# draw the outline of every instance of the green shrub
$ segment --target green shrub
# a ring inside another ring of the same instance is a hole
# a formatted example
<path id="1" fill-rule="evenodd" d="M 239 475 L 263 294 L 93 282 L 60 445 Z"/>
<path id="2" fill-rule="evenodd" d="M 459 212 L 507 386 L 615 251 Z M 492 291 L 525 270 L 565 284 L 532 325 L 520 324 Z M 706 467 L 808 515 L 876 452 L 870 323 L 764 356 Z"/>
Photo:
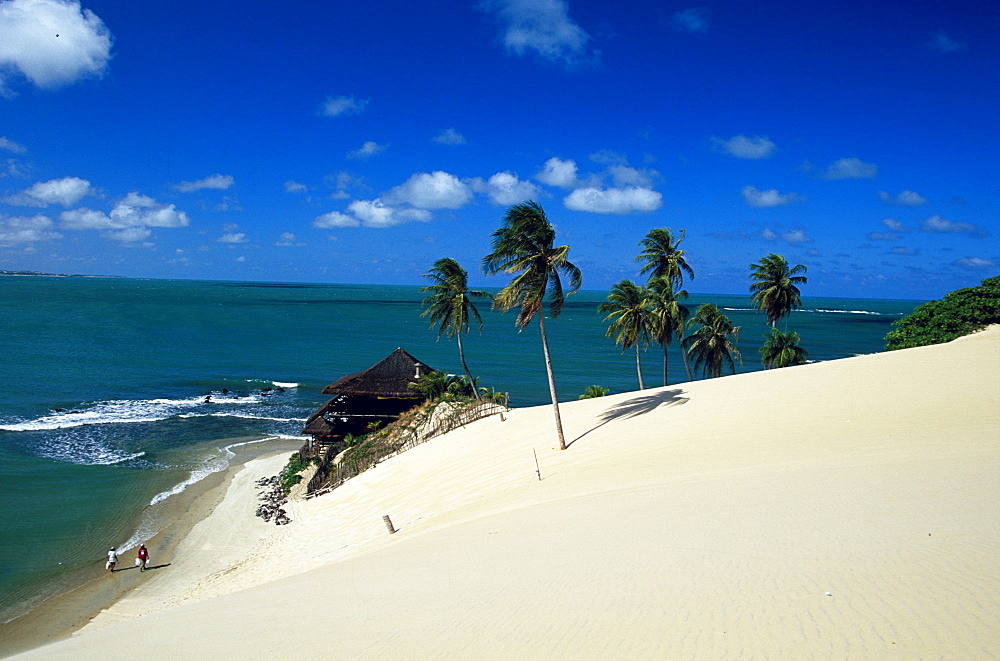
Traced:
<path id="1" fill-rule="evenodd" d="M 893 323 L 897 328 L 886 335 L 886 350 L 892 350 L 943 343 L 980 330 L 991 324 L 1000 324 L 1000 275 L 983 280 L 981 286 L 956 290 L 946 295 L 943 299 L 928 302 L 919 306 L 909 315 Z"/>
<path id="2" fill-rule="evenodd" d="M 282 471 L 279 476 L 280 483 L 283 493 L 287 495 L 293 486 L 301 482 L 302 478 L 298 473 L 308 466 L 310 462 L 302 460 L 298 452 L 292 454 L 288 463 Z"/>

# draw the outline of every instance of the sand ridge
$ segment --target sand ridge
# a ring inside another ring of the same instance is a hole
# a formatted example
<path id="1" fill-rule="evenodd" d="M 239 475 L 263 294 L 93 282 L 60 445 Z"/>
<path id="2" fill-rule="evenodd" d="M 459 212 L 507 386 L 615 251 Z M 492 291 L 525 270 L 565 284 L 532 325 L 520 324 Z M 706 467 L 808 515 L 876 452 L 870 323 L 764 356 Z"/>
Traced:
<path id="1" fill-rule="evenodd" d="M 209 653 L 226 658 L 748 658 L 992 658 L 999 653 L 1000 525 L 1000 326 L 942 345 L 683 384 L 561 405 L 569 450 L 556 450 L 550 407 L 535 407 L 480 421 L 399 455 L 329 494 L 291 507 L 292 524 L 275 530 L 253 519 L 248 484 L 274 467 L 251 461 L 233 482 L 223 503 L 184 544 L 191 555 L 136 591 L 71 639 L 28 654 L 51 658 L 122 658 L 148 653 L 174 659 Z M 381 515 L 389 514 L 399 533 L 387 535 Z"/>

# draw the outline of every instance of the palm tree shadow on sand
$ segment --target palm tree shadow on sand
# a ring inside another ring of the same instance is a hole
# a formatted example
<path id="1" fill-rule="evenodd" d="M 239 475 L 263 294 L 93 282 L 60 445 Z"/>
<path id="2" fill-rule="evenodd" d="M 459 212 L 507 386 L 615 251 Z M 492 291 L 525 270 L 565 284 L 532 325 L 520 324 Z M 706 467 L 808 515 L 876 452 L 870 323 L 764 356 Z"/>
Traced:
<path id="1" fill-rule="evenodd" d="M 610 407 L 600 415 L 601 422 L 574 439 L 567 445 L 571 445 L 585 436 L 608 423 L 620 419 L 631 418 L 651 412 L 661 406 L 670 406 L 681 405 L 687 402 L 690 398 L 683 396 L 683 389 L 674 389 L 657 392 L 653 394 L 643 395 L 626 400 Z"/>

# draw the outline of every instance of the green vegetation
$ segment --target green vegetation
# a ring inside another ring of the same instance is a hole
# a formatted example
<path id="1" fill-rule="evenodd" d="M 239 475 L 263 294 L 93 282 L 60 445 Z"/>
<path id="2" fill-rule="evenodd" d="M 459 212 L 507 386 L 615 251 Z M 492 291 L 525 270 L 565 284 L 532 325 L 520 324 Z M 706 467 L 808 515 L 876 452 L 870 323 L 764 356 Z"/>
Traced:
<path id="1" fill-rule="evenodd" d="M 607 395 L 610 391 L 608 388 L 596 385 L 592 385 L 587 387 L 583 394 L 578 397 L 579 400 L 602 397 Z"/>
<path id="2" fill-rule="evenodd" d="M 646 236 L 639 244 L 644 250 L 635 260 L 646 262 L 640 270 L 640 274 L 650 273 L 649 279 L 660 278 L 666 278 L 675 289 L 679 290 L 683 284 L 683 277 L 685 273 L 694 280 L 694 271 L 686 262 L 683 251 L 678 247 L 685 237 L 685 231 L 681 230 L 675 241 L 670 228 L 656 228 L 648 232 Z"/>
<path id="3" fill-rule="evenodd" d="M 560 450 L 566 450 L 566 445 L 559 412 L 558 400 L 545 328 L 544 301 L 548 297 L 548 316 L 554 319 L 561 313 L 565 295 L 575 293 L 582 284 L 582 272 L 568 260 L 569 245 L 554 247 L 555 231 L 540 205 L 532 201 L 512 206 L 505 215 L 503 225 L 492 233 L 492 252 L 482 259 L 483 270 L 489 274 L 505 273 L 516 277 L 494 297 L 493 307 L 504 312 L 515 307 L 521 308 L 514 324 L 522 331 L 537 314 Z M 564 292 L 561 275 L 567 278 L 570 289 Z"/>
<path id="4" fill-rule="evenodd" d="M 801 264 L 791 267 L 782 255 L 771 253 L 760 260 L 760 264 L 751 264 L 751 278 L 754 282 L 750 285 L 751 301 L 758 309 L 766 314 L 767 321 L 773 328 L 777 321 L 801 305 L 800 291 L 796 285 L 807 283 L 807 277 L 798 274 L 806 272 L 807 268 Z"/>
<path id="5" fill-rule="evenodd" d="M 727 365 L 731 371 L 735 371 L 734 358 L 742 363 L 741 353 L 729 338 L 737 339 L 740 327 L 734 327 L 730 319 L 719 311 L 715 305 L 705 304 L 699 307 L 695 315 L 688 322 L 689 327 L 699 327 L 694 332 L 683 340 L 682 344 L 689 357 L 693 358 L 696 369 L 702 369 L 703 374 L 711 378 L 721 376 L 723 365 Z"/>
<path id="6" fill-rule="evenodd" d="M 310 462 L 309 460 L 303 461 L 298 452 L 291 455 L 288 463 L 279 475 L 279 479 L 282 492 L 286 495 L 289 493 L 293 486 L 301 482 L 302 478 L 298 473 L 307 467 Z"/>
<path id="7" fill-rule="evenodd" d="M 461 336 L 468 331 L 471 319 L 476 321 L 481 333 L 483 324 L 480 314 L 473 303 L 473 299 L 492 300 L 492 295 L 488 292 L 468 289 L 468 272 L 452 258 L 443 258 L 436 261 L 430 271 L 422 276 L 431 280 L 433 284 L 420 288 L 429 295 L 421 302 L 426 308 L 421 316 L 429 316 L 432 329 L 436 324 L 438 328 L 438 339 L 445 333 L 449 339 L 456 338 L 461 363 L 469 382 L 475 383 L 467 365 Z M 471 392 L 479 401 L 480 395 L 474 387 Z"/>
<path id="8" fill-rule="evenodd" d="M 651 336 L 650 329 L 651 321 L 649 308 L 650 304 L 646 288 L 637 285 L 629 280 L 625 279 L 614 285 L 606 300 L 598 306 L 598 312 L 608 315 L 603 320 L 610 323 L 605 337 L 614 337 L 616 345 L 621 345 L 623 351 L 635 346 L 636 361 L 639 389 L 645 389 L 641 370 L 640 349 L 648 346 Z"/>
<path id="9" fill-rule="evenodd" d="M 909 315 L 893 323 L 897 328 L 886 335 L 886 350 L 901 349 L 947 342 L 982 329 L 991 324 L 1000 324 L 1000 275 L 983 280 L 980 286 L 956 290 L 945 295 L 943 299 L 928 302 L 919 306 Z"/>
<path id="10" fill-rule="evenodd" d="M 482 400 L 482 394 L 477 386 L 478 380 L 471 382 L 465 377 L 460 377 L 435 370 L 420 378 L 419 382 L 412 382 L 408 384 L 409 388 L 416 390 L 427 400 L 434 401 L 440 400 L 453 401 L 464 399 L 471 399 Z"/>
<path id="11" fill-rule="evenodd" d="M 800 338 L 799 334 L 793 331 L 783 332 L 776 328 L 772 328 L 770 333 L 764 336 L 765 342 L 759 351 L 764 369 L 780 368 L 807 363 L 808 352 L 798 345 Z"/>
<path id="12" fill-rule="evenodd" d="M 686 262 L 684 250 L 679 247 L 685 236 L 685 230 L 681 229 L 675 241 L 670 227 L 651 229 L 639 244 L 643 250 L 635 261 L 646 261 L 639 274 L 649 273 L 647 288 L 650 304 L 652 338 L 663 348 L 663 386 L 668 384 L 668 349 L 675 336 L 679 341 L 683 339 L 684 325 L 690 313 L 688 308 L 679 303 L 689 296 L 682 288 L 685 273 L 693 281 L 695 272 Z M 689 381 L 692 377 L 686 355 L 682 349 L 681 354 Z"/>

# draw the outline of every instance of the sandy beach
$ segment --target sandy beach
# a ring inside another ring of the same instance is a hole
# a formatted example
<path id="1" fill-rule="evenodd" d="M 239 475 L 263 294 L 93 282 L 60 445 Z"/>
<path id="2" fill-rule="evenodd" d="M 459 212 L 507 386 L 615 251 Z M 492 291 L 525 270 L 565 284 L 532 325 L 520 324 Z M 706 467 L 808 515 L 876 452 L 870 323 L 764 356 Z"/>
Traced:
<path id="1" fill-rule="evenodd" d="M 216 657 L 230 659 L 299 658 L 712 658 L 989 659 L 1000 652 L 1000 326 L 952 343 L 689 383 L 561 405 L 569 450 L 557 450 L 550 406 L 527 408 L 474 423 L 399 455 L 324 496 L 290 504 L 291 525 L 272 526 L 255 517 L 257 478 L 277 473 L 287 454 L 256 459 L 241 467 L 210 516 L 197 524 L 167 559 L 169 571 L 156 572 L 73 636 L 14 658 L 95 659 Z M 398 532 L 389 535 L 381 516 L 389 515 Z"/>

